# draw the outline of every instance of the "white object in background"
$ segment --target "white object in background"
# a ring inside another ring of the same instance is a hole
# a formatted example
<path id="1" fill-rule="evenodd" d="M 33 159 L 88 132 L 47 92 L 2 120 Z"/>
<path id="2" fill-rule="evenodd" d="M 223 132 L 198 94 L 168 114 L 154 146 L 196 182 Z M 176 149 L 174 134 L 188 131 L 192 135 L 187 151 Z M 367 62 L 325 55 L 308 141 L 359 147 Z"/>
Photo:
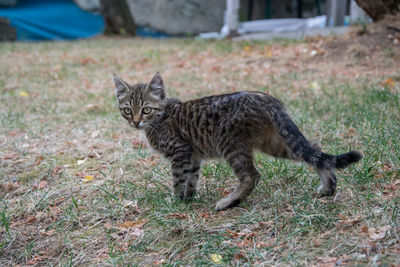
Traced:
<path id="1" fill-rule="evenodd" d="M 282 32 L 286 32 L 303 31 L 307 29 L 320 28 L 325 28 L 327 18 L 326 15 L 323 15 L 312 18 L 303 19 L 299 18 L 273 19 L 244 22 L 240 24 L 239 33 L 241 34 L 259 32 L 272 32 L 277 33 Z"/>
<path id="2" fill-rule="evenodd" d="M 224 26 L 227 25 L 230 34 L 231 33 L 237 33 L 237 32 L 239 28 L 238 16 L 239 6 L 239 0 L 226 0 L 226 5 L 227 7 L 225 15 L 225 21 Z"/>

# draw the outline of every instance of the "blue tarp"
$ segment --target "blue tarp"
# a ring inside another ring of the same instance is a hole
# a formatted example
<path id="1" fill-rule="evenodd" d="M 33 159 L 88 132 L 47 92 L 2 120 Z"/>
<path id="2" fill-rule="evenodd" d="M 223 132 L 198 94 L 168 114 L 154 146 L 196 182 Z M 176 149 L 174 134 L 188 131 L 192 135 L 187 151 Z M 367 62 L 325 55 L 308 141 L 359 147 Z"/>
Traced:
<path id="1" fill-rule="evenodd" d="M 65 0 L 19 0 L 15 7 L 3 8 L 0 7 L 0 17 L 5 17 L 10 19 L 11 25 L 17 28 L 17 40 L 65 40 L 91 37 L 102 33 L 104 29 L 104 22 L 101 15 L 94 14 L 81 10 L 76 4 L 71 1 Z"/>

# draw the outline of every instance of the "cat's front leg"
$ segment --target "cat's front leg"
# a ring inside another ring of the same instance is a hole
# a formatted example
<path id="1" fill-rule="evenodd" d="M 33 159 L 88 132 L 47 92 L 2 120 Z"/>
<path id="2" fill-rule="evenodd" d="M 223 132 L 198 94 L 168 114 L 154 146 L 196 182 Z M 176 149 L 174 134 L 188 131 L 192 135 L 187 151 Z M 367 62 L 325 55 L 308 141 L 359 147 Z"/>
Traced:
<path id="1" fill-rule="evenodd" d="M 191 167 L 188 172 L 188 175 L 185 187 L 185 192 L 184 194 L 186 199 L 191 199 L 195 196 L 196 192 L 197 185 L 199 178 L 199 174 L 201 163 L 200 159 L 196 158 L 198 157 L 193 156 L 192 160 L 192 164 Z"/>
<path id="2" fill-rule="evenodd" d="M 192 161 L 192 154 L 191 149 L 188 145 L 188 147 L 181 147 L 175 151 L 171 161 L 172 172 L 173 186 L 175 196 L 183 200 L 185 196 L 185 189 L 187 180 L 190 175 L 191 171 Z"/>

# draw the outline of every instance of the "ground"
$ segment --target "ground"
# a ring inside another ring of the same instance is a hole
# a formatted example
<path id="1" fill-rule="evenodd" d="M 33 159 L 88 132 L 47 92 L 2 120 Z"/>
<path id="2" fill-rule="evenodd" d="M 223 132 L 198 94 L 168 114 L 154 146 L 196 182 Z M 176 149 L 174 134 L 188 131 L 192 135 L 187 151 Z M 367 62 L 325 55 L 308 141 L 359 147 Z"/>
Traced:
<path id="1" fill-rule="evenodd" d="M 208 41 L 189 39 L 145 39 L 101 38 L 71 42 L 17 43 L 0 43 L 0 199 L 0 266 L 31 265 L 190 265 L 313 265 L 317 266 L 366 265 L 398 266 L 400 262 L 399 224 L 400 188 L 400 72 L 399 47 L 394 33 L 381 45 L 371 46 L 357 37 L 313 38 L 300 41 L 276 40 L 272 42 L 256 42 Z M 365 156 L 361 162 L 337 173 L 338 189 L 335 196 L 320 198 L 316 194 L 319 178 L 307 165 L 276 159 L 256 153 L 256 164 L 262 176 L 259 185 L 249 198 L 237 208 L 216 213 L 213 209 L 216 201 L 234 189 L 236 178 L 224 161 L 207 161 L 202 168 L 198 194 L 192 202 L 183 202 L 172 197 L 169 164 L 144 146 L 143 137 L 126 123 L 119 113 L 113 87 L 112 72 L 131 82 L 148 82 L 157 70 L 164 76 L 169 96 L 185 100 L 207 95 L 244 90 L 255 90 L 270 93 L 284 102 L 293 119 L 309 139 L 320 143 L 324 151 L 335 154 L 357 149 Z"/>

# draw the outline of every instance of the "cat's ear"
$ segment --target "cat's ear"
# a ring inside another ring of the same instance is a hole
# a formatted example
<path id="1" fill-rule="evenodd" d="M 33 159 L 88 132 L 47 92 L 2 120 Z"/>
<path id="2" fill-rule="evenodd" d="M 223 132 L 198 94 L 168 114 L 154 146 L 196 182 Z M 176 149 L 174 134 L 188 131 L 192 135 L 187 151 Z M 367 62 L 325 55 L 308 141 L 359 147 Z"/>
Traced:
<path id="1" fill-rule="evenodd" d="M 157 99 L 161 100 L 165 99 L 166 95 L 165 91 L 166 91 L 164 84 L 163 78 L 161 76 L 159 72 L 158 71 L 152 79 L 147 88 L 147 90 L 150 96 Z"/>
<path id="2" fill-rule="evenodd" d="M 130 90 L 129 85 L 117 76 L 118 75 L 113 74 L 115 86 L 116 95 L 118 99 L 118 100 L 122 100 L 128 93 Z"/>

